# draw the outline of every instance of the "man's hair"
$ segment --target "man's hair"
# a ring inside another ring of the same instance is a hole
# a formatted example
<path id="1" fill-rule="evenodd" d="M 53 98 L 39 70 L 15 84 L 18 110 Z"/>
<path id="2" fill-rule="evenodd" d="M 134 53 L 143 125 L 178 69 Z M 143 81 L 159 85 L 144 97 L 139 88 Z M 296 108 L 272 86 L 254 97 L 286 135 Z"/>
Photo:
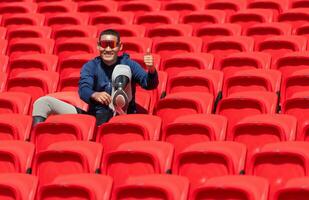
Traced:
<path id="1" fill-rule="evenodd" d="M 117 41 L 120 42 L 120 36 L 119 32 L 115 31 L 117 30 L 109 29 L 105 29 L 107 30 L 103 30 L 100 34 L 99 39 L 100 41 L 101 36 L 106 35 L 112 35 L 117 37 Z"/>

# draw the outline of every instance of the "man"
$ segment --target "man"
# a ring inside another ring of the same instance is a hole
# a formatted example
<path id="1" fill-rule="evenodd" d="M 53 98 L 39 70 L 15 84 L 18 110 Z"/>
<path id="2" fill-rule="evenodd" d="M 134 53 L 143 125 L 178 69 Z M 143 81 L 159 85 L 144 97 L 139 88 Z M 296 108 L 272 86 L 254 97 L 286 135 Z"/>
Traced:
<path id="1" fill-rule="evenodd" d="M 101 55 L 85 63 L 81 70 L 79 85 L 79 95 L 82 100 L 89 104 L 89 110 L 86 112 L 74 106 L 49 96 L 44 96 L 35 101 L 32 115 L 33 117 L 33 125 L 43 121 L 51 114 L 68 114 L 87 113 L 96 117 L 96 124 L 99 125 L 107 121 L 114 115 L 115 111 L 114 104 L 117 103 L 118 99 L 124 99 L 125 95 L 130 100 L 126 108 L 126 113 L 136 113 L 135 96 L 135 86 L 137 82 L 143 89 L 155 89 L 158 84 L 158 76 L 154 64 L 153 58 L 148 48 L 147 53 L 144 57 L 144 61 L 148 69 L 148 73 L 136 62 L 130 59 L 128 54 L 124 53 L 120 56 L 118 56 L 119 51 L 121 51 L 123 47 L 122 42 L 121 44 L 119 33 L 111 29 L 109 29 L 101 32 L 97 46 L 97 47 Z M 119 98 L 112 93 L 116 89 L 113 85 L 116 80 L 112 80 L 112 76 L 116 74 L 120 75 L 124 72 L 123 76 L 128 78 L 130 91 L 126 91 L 129 95 L 122 93 L 123 98 Z M 118 71 L 115 73 L 116 67 Z"/>

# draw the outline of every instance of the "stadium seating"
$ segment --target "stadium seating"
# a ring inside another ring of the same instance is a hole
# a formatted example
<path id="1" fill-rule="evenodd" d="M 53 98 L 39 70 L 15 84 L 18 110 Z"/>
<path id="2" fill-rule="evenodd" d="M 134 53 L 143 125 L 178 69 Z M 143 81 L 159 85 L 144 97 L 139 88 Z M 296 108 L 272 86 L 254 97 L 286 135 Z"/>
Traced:
<path id="1" fill-rule="evenodd" d="M 134 14 L 130 12 L 108 12 L 104 13 L 96 13 L 90 16 L 89 24 L 92 25 L 125 25 L 132 24 L 134 19 Z"/>
<path id="2" fill-rule="evenodd" d="M 97 13 L 112 12 L 117 11 L 118 5 L 118 3 L 116 2 L 110 1 L 107 3 L 103 1 L 85 1 L 78 3 L 78 6 L 77 11 L 79 12 L 92 13 L 90 14 Z"/>
<path id="3" fill-rule="evenodd" d="M 178 22 L 179 14 L 178 12 L 174 11 L 155 11 L 153 12 L 148 12 L 141 14 L 137 14 L 134 19 L 134 24 L 143 25 L 147 29 L 151 27 L 154 27 L 158 25 L 167 24 L 175 24 Z"/>
<path id="4" fill-rule="evenodd" d="M 39 5 L 38 6 L 37 13 L 47 14 L 52 13 L 59 14 L 57 13 L 74 12 L 77 10 L 77 3 L 71 2 L 65 2 L 67 3 L 59 2 L 41 2 L 37 4 Z"/>
<path id="5" fill-rule="evenodd" d="M 285 185 L 276 192 L 274 198 L 276 200 L 282 199 L 284 200 L 301 199 L 304 197 L 308 195 L 308 187 L 307 182 L 308 184 L 308 178 L 306 177 L 302 177 L 300 178 L 294 178 L 287 181 Z"/>
<path id="6" fill-rule="evenodd" d="M 179 22 L 185 24 L 189 24 L 193 26 L 195 28 L 197 28 L 204 25 L 211 24 L 220 24 L 225 22 L 226 20 L 226 14 L 224 11 L 218 10 L 204 10 L 202 11 L 197 11 L 186 13 L 185 13 L 180 17 Z"/>
<path id="7" fill-rule="evenodd" d="M 17 113 L 27 115 L 30 109 L 31 99 L 31 95 L 23 92 L 1 92 L 0 95 L 0 112 L 1 114 L 12 113 Z"/>
<path id="8" fill-rule="evenodd" d="M 2 25 L 7 27 L 11 25 L 34 25 L 43 26 L 44 24 L 45 19 L 45 15 L 36 13 L 19 13 L 17 14 L 4 14 L 3 17 L 2 21 Z"/>
<path id="9" fill-rule="evenodd" d="M 95 38 L 97 37 L 97 29 L 95 26 L 79 25 L 74 25 L 70 26 L 58 27 L 53 28 L 52 37 L 52 38 L 56 40 L 62 38 L 82 37 Z"/>
<path id="10" fill-rule="evenodd" d="M 7 37 L 6 35 L 7 40 L 10 40 L 14 38 L 37 38 L 35 37 L 42 38 L 50 38 L 52 30 L 50 27 L 38 26 L 32 26 L 28 25 L 30 26 L 9 27 L 7 31 Z"/>
<path id="11" fill-rule="evenodd" d="M 0 117 L 0 136 L 1 140 L 15 140 L 28 141 L 30 138 L 30 133 L 32 122 L 32 117 L 26 115 L 13 113 L 11 114 L 1 114 Z"/>

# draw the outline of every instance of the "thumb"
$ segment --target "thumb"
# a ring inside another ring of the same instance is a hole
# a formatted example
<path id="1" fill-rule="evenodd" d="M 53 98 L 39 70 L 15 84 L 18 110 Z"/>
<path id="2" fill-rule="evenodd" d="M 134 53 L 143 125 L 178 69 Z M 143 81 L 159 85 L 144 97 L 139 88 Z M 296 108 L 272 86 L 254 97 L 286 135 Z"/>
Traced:
<path id="1" fill-rule="evenodd" d="M 149 47 L 148 47 L 146 51 L 146 55 L 151 55 L 151 51 Z"/>

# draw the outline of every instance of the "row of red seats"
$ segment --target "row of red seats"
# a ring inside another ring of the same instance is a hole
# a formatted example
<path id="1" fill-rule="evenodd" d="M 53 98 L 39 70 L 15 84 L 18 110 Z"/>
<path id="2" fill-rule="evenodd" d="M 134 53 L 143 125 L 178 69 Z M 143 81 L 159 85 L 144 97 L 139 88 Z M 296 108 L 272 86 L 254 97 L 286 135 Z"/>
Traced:
<path id="1" fill-rule="evenodd" d="M 239 143 L 226 141 L 222 142 L 209 142 L 197 143 L 189 146 L 173 158 L 173 145 L 164 142 L 152 141 L 136 142 L 124 143 L 114 150 L 107 153 L 102 157 L 103 149 L 102 145 L 98 143 L 77 141 L 73 142 L 59 142 L 49 145 L 47 149 L 34 153 L 34 148 L 33 144 L 20 141 L 0 141 L 1 153 L 3 157 L 1 172 L 3 173 L 30 172 L 31 169 L 32 174 L 39 177 L 41 185 L 51 183 L 57 176 L 78 173 L 99 173 L 113 177 L 115 187 L 121 185 L 130 177 L 151 174 L 160 174 L 171 173 L 189 178 L 191 192 L 205 183 L 209 178 L 242 173 L 266 178 L 270 184 L 270 196 L 272 197 L 275 191 L 283 187 L 287 181 L 295 178 L 308 176 L 309 146 L 307 142 L 283 142 L 267 144 L 261 147 L 250 155 L 246 156 L 246 149 L 245 145 Z"/>

